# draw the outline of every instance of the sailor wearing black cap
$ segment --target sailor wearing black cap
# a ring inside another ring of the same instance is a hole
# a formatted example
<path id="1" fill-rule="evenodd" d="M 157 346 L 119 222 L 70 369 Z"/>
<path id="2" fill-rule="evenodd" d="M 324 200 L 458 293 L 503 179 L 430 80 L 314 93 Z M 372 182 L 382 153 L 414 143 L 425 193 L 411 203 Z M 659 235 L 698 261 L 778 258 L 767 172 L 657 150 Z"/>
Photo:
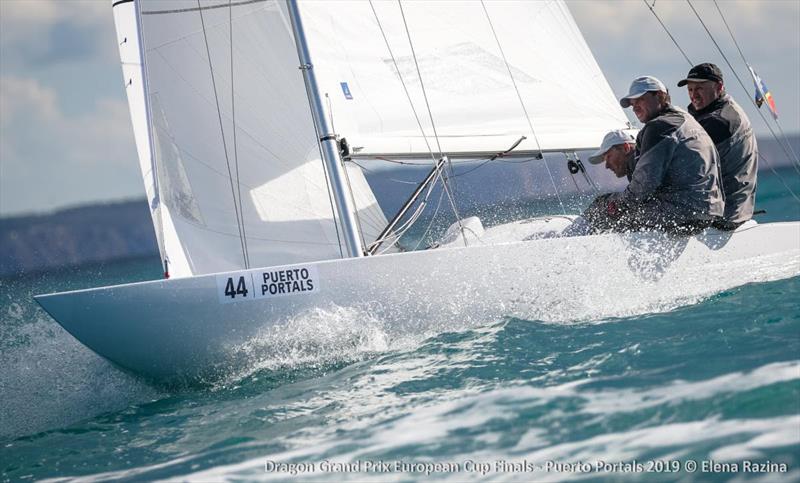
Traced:
<path id="1" fill-rule="evenodd" d="M 739 105 L 725 92 L 722 71 L 713 63 L 702 63 L 691 68 L 686 78 L 677 83 L 680 88 L 686 85 L 691 103 L 688 107 L 689 113 L 702 125 L 714 142 L 720 157 L 721 178 L 725 197 L 725 207 L 724 220 L 715 222 L 716 227 L 722 229 L 734 229 L 751 218 L 754 210 L 758 154 L 756 140 L 749 119 Z"/>

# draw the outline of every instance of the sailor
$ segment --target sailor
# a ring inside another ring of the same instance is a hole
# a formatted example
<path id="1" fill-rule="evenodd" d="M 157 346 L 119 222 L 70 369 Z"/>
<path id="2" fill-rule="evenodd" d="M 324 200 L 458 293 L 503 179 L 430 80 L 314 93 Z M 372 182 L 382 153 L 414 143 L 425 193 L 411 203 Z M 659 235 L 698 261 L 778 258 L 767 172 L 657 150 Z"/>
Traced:
<path id="1" fill-rule="evenodd" d="M 629 132 L 622 130 L 613 130 L 605 135 L 599 149 L 587 158 L 591 164 L 599 164 L 605 162 L 605 168 L 611 170 L 618 178 L 627 177 L 630 182 L 635 164 L 635 139 Z M 599 221 L 606 209 L 607 203 L 611 193 L 598 195 L 581 216 L 576 218 L 573 223 L 562 232 L 561 236 L 580 236 L 595 233 L 599 231 L 590 220 Z"/>
<path id="2" fill-rule="evenodd" d="M 628 94 L 619 101 L 623 108 L 632 107 L 636 116 L 645 125 L 637 135 L 633 160 L 628 162 L 629 184 L 622 193 L 614 193 L 598 197 L 575 223 L 563 232 L 567 236 L 586 234 L 581 225 L 589 225 L 588 233 L 615 231 L 659 230 L 680 234 L 694 234 L 708 227 L 724 213 L 724 201 L 719 176 L 719 157 L 711 139 L 704 129 L 687 113 L 672 106 L 668 92 L 663 83 L 654 77 L 644 76 L 633 80 Z"/>
<path id="3" fill-rule="evenodd" d="M 611 170 L 618 178 L 627 177 L 630 182 L 635 164 L 635 139 L 630 132 L 623 130 L 613 130 L 606 134 L 603 139 L 600 148 L 587 159 L 592 164 L 598 164 L 605 163 L 605 168 Z M 589 220 L 595 220 L 605 211 L 608 199 L 612 193 L 608 193 L 597 196 L 584 213 L 562 232 L 561 236 L 579 236 L 586 235 L 596 232 Z"/>
<path id="4" fill-rule="evenodd" d="M 635 139 L 629 132 L 622 130 L 614 130 L 605 135 L 601 145 L 600 149 L 591 155 L 588 159 L 591 164 L 599 164 L 605 162 L 605 168 L 611 170 L 618 178 L 627 177 L 630 182 L 635 162 Z"/>
<path id="5" fill-rule="evenodd" d="M 724 192 L 725 202 L 724 219 L 714 223 L 715 227 L 726 230 L 733 230 L 752 217 L 754 209 L 758 153 L 756 140 L 749 119 L 739 105 L 726 93 L 721 70 L 714 63 L 702 63 L 691 68 L 686 78 L 677 83 L 679 87 L 687 86 L 690 103 L 687 110 L 703 127 L 713 140 L 720 157 L 721 181 Z"/>

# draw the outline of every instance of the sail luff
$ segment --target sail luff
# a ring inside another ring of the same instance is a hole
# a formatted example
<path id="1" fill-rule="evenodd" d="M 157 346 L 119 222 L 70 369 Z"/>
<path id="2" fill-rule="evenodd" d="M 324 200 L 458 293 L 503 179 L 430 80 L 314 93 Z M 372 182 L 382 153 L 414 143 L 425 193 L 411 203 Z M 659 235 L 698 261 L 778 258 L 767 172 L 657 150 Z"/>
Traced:
<path id="1" fill-rule="evenodd" d="M 164 217 L 161 199 L 160 184 L 158 178 L 158 167 L 152 140 L 152 125 L 150 111 L 150 105 L 147 94 L 148 90 L 141 21 L 141 6 L 138 1 L 134 1 L 134 16 L 136 23 L 136 41 L 138 48 L 141 82 L 144 95 L 143 103 L 146 121 L 148 152 L 153 182 L 154 197 L 150 205 L 154 227 L 157 237 L 165 278 L 170 278 L 170 258 L 166 249 L 164 229 Z"/>
<path id="2" fill-rule="evenodd" d="M 150 110 L 149 104 L 143 40 L 140 19 L 140 1 L 116 2 L 113 7 L 116 29 L 119 39 L 119 50 L 129 107 L 139 159 L 139 163 L 160 255 L 164 268 L 165 276 L 182 277 L 192 275 L 186 256 L 183 252 L 170 216 L 166 211 L 162 200 L 157 162 L 153 140 Z"/>

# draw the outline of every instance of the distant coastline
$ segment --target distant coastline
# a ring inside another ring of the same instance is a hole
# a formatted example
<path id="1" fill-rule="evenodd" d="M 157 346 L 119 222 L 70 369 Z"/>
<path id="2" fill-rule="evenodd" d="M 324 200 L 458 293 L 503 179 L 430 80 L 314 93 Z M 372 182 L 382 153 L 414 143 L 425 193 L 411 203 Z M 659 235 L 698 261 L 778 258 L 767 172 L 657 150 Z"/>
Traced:
<path id="1" fill-rule="evenodd" d="M 19 216 L 0 219 L 0 278 L 59 267 L 129 258 L 152 256 L 157 257 L 158 250 L 147 204 L 144 199 L 113 203 L 83 206 L 61 210 L 50 214 Z"/>

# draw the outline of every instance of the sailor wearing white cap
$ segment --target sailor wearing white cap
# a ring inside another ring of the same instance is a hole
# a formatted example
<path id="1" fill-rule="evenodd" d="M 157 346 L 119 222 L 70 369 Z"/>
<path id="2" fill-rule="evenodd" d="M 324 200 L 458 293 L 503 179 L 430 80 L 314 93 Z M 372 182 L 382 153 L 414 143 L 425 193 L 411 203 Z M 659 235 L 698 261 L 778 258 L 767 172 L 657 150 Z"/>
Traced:
<path id="1" fill-rule="evenodd" d="M 626 176 L 630 179 L 635 163 L 634 153 L 635 149 L 635 139 L 630 132 L 623 130 L 613 130 L 606 134 L 602 142 L 600 149 L 587 158 L 591 164 L 599 164 L 605 162 L 605 167 L 613 172 L 619 178 Z"/>

